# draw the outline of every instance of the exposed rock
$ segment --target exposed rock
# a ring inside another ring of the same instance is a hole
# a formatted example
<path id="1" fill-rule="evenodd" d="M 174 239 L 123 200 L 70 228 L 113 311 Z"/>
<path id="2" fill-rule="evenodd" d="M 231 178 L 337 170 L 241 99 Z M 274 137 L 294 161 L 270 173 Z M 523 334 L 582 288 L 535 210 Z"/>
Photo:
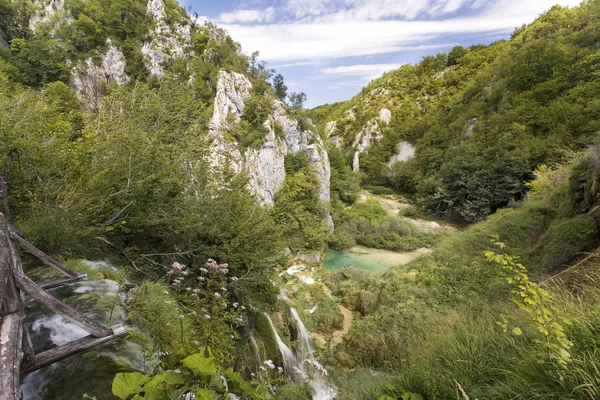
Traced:
<path id="1" fill-rule="evenodd" d="M 334 144 L 335 147 L 340 148 L 341 148 L 343 141 L 341 137 L 336 135 L 329 137 L 329 141 Z"/>
<path id="2" fill-rule="evenodd" d="M 161 0 L 149 0 L 147 7 L 147 12 L 154 20 L 155 26 L 152 32 L 150 32 L 151 41 L 144 44 L 141 50 L 146 57 L 146 65 L 151 75 L 159 77 L 163 75 L 165 62 L 171 59 L 184 56 L 186 47 L 190 44 L 190 25 L 178 25 L 173 29 L 166 21 L 165 3 Z"/>
<path id="3" fill-rule="evenodd" d="M 273 113 L 264 125 L 267 132 L 261 149 L 247 149 L 242 153 L 237 143 L 228 141 L 224 134 L 229 125 L 239 123 L 246 103 L 249 98 L 252 84 L 244 75 L 232 72 L 220 71 L 219 76 L 212 120 L 209 127 L 209 136 L 212 141 L 211 154 L 213 166 L 230 165 L 236 173 L 247 171 L 249 178 L 249 187 L 262 204 L 270 205 L 274 204 L 274 196 L 285 180 L 284 158 L 286 154 L 301 151 L 307 152 L 309 164 L 313 166 L 320 181 L 319 195 L 322 202 L 326 203 L 330 202 L 330 167 L 327 153 L 319 136 L 310 131 L 302 131 L 297 121 L 288 117 L 283 104 L 280 100 L 273 100 Z M 277 137 L 274 128 L 275 122 L 283 128 L 284 138 Z M 331 217 L 328 212 L 323 215 L 329 226 L 334 226 Z"/>
<path id="4" fill-rule="evenodd" d="M 109 81 L 114 81 L 121 86 L 130 82 L 130 77 L 125 73 L 126 61 L 124 54 L 116 47 L 112 45 L 111 39 L 107 39 L 107 43 L 109 47 L 107 53 L 102 58 L 102 66 L 105 78 Z"/>
<path id="5" fill-rule="evenodd" d="M 415 158 L 416 149 L 411 143 L 404 141 L 400 141 L 397 147 L 397 153 L 393 155 L 388 163 L 388 166 L 392 166 L 395 162 L 408 161 Z"/>
<path id="6" fill-rule="evenodd" d="M 465 137 L 469 137 L 473 135 L 474 133 L 475 127 L 478 121 L 478 118 L 471 118 L 463 130 L 463 136 Z"/>
<path id="7" fill-rule="evenodd" d="M 91 57 L 72 69 L 72 84 L 76 91 L 79 99 L 91 109 L 96 109 L 99 105 L 102 88 L 105 83 L 115 82 L 120 85 L 127 84 L 130 80 L 129 76 L 125 73 L 126 60 L 122 52 L 112 44 L 110 39 L 106 41 L 109 47 L 107 53 L 102 56 L 100 65 L 95 65 Z"/>
<path id="8" fill-rule="evenodd" d="M 35 2 L 35 5 L 40 6 L 44 5 L 34 13 L 31 17 L 29 21 L 29 27 L 32 32 L 35 32 L 38 24 L 43 23 L 47 23 L 51 21 L 54 15 L 60 12 L 66 12 L 64 2 L 64 0 L 60 0 L 40 1 L 39 0 Z M 66 23 L 70 23 L 72 19 L 68 14 Z"/>
<path id="9" fill-rule="evenodd" d="M 226 128 L 228 118 L 233 118 L 233 122 L 239 123 L 245 106 L 245 102 L 250 98 L 251 82 L 244 75 L 233 72 L 229 73 L 221 69 L 218 76 L 217 92 L 215 97 L 213 115 L 209 128 L 211 135 L 216 135 L 221 128 Z"/>
<path id="10" fill-rule="evenodd" d="M 353 171 L 357 173 L 360 169 L 360 155 L 368 150 L 369 147 L 376 141 L 380 140 L 382 136 L 379 126 L 375 120 L 370 120 L 361 130 L 357 135 L 353 144 L 355 150 L 353 162 Z"/>
<path id="11" fill-rule="evenodd" d="M 298 251 L 294 256 L 296 262 L 299 262 L 311 265 L 317 265 L 321 264 L 322 258 L 322 256 L 320 252 L 302 252 Z"/>
<path id="12" fill-rule="evenodd" d="M 328 137 L 337 132 L 337 121 L 331 121 L 327 123 L 325 127 L 325 133 L 326 133 Z"/>
<path id="13" fill-rule="evenodd" d="M 392 115 L 390 110 L 385 108 L 384 108 L 380 110 L 379 115 L 379 120 L 387 124 L 389 124 L 391 121 Z"/>

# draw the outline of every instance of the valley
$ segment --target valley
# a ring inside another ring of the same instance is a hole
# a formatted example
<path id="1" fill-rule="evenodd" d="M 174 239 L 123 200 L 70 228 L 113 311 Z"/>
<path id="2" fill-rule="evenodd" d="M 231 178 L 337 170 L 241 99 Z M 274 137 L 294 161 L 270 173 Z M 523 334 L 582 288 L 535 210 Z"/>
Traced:
<path id="1" fill-rule="evenodd" d="M 274 60 L 280 73 L 235 40 L 256 40 L 263 25 L 276 32 L 284 24 L 329 23 L 356 13 L 330 14 L 333 2 L 315 15 L 300 17 L 301 8 L 283 18 L 279 2 L 265 15 L 215 2 L 204 6 L 223 8 L 216 23 L 172 0 L 0 0 L 0 223 L 9 224 L 31 243 L 88 280 L 47 290 L 100 325 L 124 324 L 128 336 L 21 376 L 23 400 L 119 399 L 123 400 L 252 399 L 295 400 L 600 399 L 600 303 L 598 250 L 600 246 L 600 0 L 587 0 L 576 6 L 555 6 L 506 35 L 482 44 L 454 44 L 439 53 L 411 38 L 423 54 L 416 62 L 386 63 L 348 100 L 307 109 L 305 92 L 287 90 L 308 82 L 322 90 L 342 90 L 333 73 L 353 79 L 371 68 L 368 54 L 353 55 L 356 66 L 325 64 L 337 58 Z M 85 335 L 79 327 L 24 296 L 25 325 L 37 352 L 52 349 Z M 54 278 L 23 253 L 0 258 L 0 272 L 16 267 L 12 260 L 23 257 L 25 273 L 37 283 Z M 413 21 L 379 16 L 365 22 L 387 28 L 398 22 L 448 25 L 432 19 L 448 2 Z M 4 289 L 0 296 L 0 329 L 14 312 Z M 289 45 L 264 49 L 265 55 L 307 50 L 291 39 Z M 315 75 L 284 77 L 283 73 L 302 67 L 321 71 L 331 82 Z M 464 2 L 458 9 L 479 12 L 474 2 Z M 330 44 L 317 40 L 311 45 L 315 52 Z M 17 400 L 3 391 L 0 400 Z"/>

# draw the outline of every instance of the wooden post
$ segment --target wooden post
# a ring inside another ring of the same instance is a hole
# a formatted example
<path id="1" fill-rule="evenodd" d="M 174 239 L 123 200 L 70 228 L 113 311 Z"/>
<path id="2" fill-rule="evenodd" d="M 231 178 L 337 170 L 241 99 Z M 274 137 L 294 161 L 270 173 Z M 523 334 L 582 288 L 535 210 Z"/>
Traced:
<path id="1" fill-rule="evenodd" d="M 20 375 L 20 366 L 23 355 L 22 347 L 23 329 L 23 321 L 26 315 L 22 312 L 18 312 L 2 316 L 0 323 L 0 400 L 19 400 L 21 396 L 19 387 Z"/>

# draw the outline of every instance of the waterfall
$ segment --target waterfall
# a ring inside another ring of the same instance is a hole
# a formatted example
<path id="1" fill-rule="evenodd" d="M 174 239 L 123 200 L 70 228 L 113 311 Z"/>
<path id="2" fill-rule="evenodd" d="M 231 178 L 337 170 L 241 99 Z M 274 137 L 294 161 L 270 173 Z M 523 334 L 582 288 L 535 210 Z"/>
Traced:
<path id="1" fill-rule="evenodd" d="M 302 371 L 302 377 L 306 379 L 308 375 L 305 370 L 305 366 L 303 362 L 306 359 L 315 361 L 314 354 L 315 353 L 310 335 L 295 309 L 292 306 L 290 309 L 292 316 L 295 321 L 299 336 L 299 350 L 300 360 L 298 360 L 292 351 L 281 339 L 271 319 L 266 313 L 264 314 L 269 321 L 277 342 L 280 351 L 284 361 L 284 368 L 287 375 L 292 377 L 292 368 L 295 367 Z M 333 389 L 326 384 L 322 376 L 316 372 L 309 384 L 314 391 L 313 400 L 329 400 L 333 399 L 336 393 Z"/>
<path id="2" fill-rule="evenodd" d="M 311 360 L 311 361 L 315 360 L 314 355 L 315 350 L 312 344 L 311 336 L 303 323 L 300 318 L 295 308 L 291 307 L 290 311 L 295 322 L 299 335 L 299 355 L 300 363 L 307 359 Z"/>
<path id="3" fill-rule="evenodd" d="M 259 346 L 258 345 L 254 336 L 250 336 L 250 342 L 252 346 L 254 354 L 255 359 L 256 367 L 257 370 L 263 363 Z"/>
<path id="4" fill-rule="evenodd" d="M 300 363 L 299 368 L 306 374 L 304 363 L 304 360 L 316 361 L 314 355 L 315 351 L 312 342 L 311 336 L 300 318 L 295 308 L 290 307 L 290 311 L 295 322 L 299 336 L 299 343 Z M 322 376 L 317 372 L 309 383 L 315 393 L 313 396 L 313 400 L 328 400 L 333 399 L 336 393 L 333 389 L 326 384 Z"/>
<path id="5" fill-rule="evenodd" d="M 292 369 L 294 366 L 298 366 L 298 361 L 296 357 L 292 351 L 283 341 L 279 335 L 276 328 L 268 314 L 264 313 L 265 316 L 268 320 L 275 336 L 278 347 L 283 359 L 285 372 L 289 375 L 293 374 L 292 373 Z"/>
<path id="6" fill-rule="evenodd" d="M 154 361 L 145 359 L 141 345 L 121 339 L 67 358 L 28 374 L 22 376 L 21 387 L 24 399 L 71 399 L 80 398 L 86 392 L 100 400 L 115 399 L 110 389 L 115 373 L 136 371 L 151 372 L 154 366 Z M 94 281 L 85 281 L 49 290 L 53 295 L 100 323 L 124 324 L 128 321 L 119 292 L 119 283 L 105 279 Z M 27 304 L 27 317 L 26 324 L 29 329 L 34 348 L 38 353 L 51 349 L 88 335 L 86 331 L 63 317 L 54 313 L 34 300 L 29 300 Z M 27 266 L 30 274 L 43 273 L 45 266 Z"/>

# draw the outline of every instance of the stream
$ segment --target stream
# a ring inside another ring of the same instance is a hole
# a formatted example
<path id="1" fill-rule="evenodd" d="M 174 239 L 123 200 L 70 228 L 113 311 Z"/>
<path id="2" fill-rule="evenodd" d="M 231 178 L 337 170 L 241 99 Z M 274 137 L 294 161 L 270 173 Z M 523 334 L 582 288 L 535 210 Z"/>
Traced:
<path id="1" fill-rule="evenodd" d="M 101 400 L 114 400 L 111 390 L 112 382 L 116 373 L 137 371 L 148 372 L 152 370 L 153 364 L 143 359 L 141 346 L 123 339 L 120 339 L 75 355 L 23 376 L 21 382 L 24 400 L 59 400 L 82 399 L 84 392 Z M 123 300 L 119 293 L 119 284 L 114 281 L 105 279 L 94 281 L 85 281 L 58 288 L 47 290 L 51 294 L 97 321 L 103 324 L 107 322 L 111 325 L 127 323 Z M 31 299 L 27 304 L 27 317 L 26 324 L 29 328 L 35 351 L 38 353 L 88 335 L 88 333 L 65 318 L 46 309 Z"/>

